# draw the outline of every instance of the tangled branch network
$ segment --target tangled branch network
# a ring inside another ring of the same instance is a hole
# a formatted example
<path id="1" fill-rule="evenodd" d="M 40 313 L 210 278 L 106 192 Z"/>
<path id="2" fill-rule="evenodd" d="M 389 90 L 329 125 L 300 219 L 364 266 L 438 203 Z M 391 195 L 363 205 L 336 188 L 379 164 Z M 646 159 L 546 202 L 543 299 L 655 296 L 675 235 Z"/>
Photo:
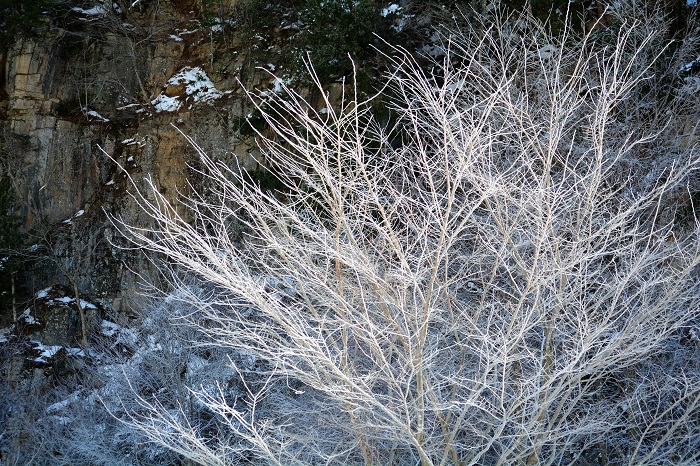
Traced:
<path id="1" fill-rule="evenodd" d="M 533 22 L 506 21 L 497 28 L 447 36 L 444 55 L 428 68 L 396 48 L 386 85 L 377 99 L 390 106 L 390 118 L 375 118 L 372 100 L 362 101 L 350 85 L 340 107 L 326 100 L 321 113 L 287 87 L 269 106 L 259 108 L 271 130 L 258 135 L 270 169 L 282 187 L 277 192 L 261 189 L 245 171 L 200 153 L 200 173 L 209 187 L 170 204 L 156 189 L 133 194 L 151 220 L 150 226 L 121 225 L 135 245 L 167 260 L 168 289 L 177 289 L 190 308 L 186 321 L 204 336 L 200 344 L 252 357 L 257 363 L 244 369 L 230 359 L 241 383 L 189 387 L 199 406 L 217 421 L 218 429 L 203 429 L 182 410 L 167 409 L 144 399 L 130 421 L 151 439 L 200 464 L 236 464 L 243 458 L 263 464 L 416 464 L 427 465 L 696 464 L 700 454 L 700 373 L 697 336 L 700 296 L 698 285 L 699 231 L 694 209 L 682 222 L 672 202 L 691 198 L 685 189 L 698 167 L 697 151 L 673 130 L 684 114 L 678 101 L 653 97 L 670 91 L 655 72 L 668 51 L 657 47 L 661 37 L 629 23 L 605 44 L 592 35 L 549 34 Z M 648 151 L 659 151 L 655 172 L 638 174 Z M 195 292 L 183 282 L 183 272 L 204 284 Z M 652 101 L 657 113 L 639 110 Z"/>

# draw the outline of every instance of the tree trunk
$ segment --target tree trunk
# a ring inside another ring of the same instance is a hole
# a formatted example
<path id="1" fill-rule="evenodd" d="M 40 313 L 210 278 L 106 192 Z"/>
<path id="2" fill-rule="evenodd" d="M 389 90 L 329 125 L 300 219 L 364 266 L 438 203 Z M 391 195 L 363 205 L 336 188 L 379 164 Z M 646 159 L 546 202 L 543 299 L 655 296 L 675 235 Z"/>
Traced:
<path id="1" fill-rule="evenodd" d="M 13 322 L 17 322 L 16 300 L 15 279 L 15 272 L 11 272 L 11 284 L 12 304 Z"/>
<path id="2" fill-rule="evenodd" d="M 85 312 L 81 303 L 80 295 L 77 283 L 77 279 L 71 280 L 73 287 L 76 304 L 80 316 L 81 322 L 81 330 L 82 334 L 81 339 L 81 344 L 86 357 L 89 357 L 89 354 L 87 338 L 87 326 Z"/>

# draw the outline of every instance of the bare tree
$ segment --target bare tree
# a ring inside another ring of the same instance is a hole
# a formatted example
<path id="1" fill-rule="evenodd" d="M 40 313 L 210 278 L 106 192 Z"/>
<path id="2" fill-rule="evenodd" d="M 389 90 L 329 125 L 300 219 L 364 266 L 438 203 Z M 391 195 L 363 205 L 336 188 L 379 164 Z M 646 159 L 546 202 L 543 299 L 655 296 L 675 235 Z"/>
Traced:
<path id="1" fill-rule="evenodd" d="M 398 48 L 384 94 L 392 103 L 396 124 L 389 127 L 373 118 L 369 102 L 360 102 L 351 90 L 338 111 L 327 101 L 328 113 L 318 113 L 291 89 L 260 110 L 277 135 L 262 147 L 285 188 L 283 195 L 262 191 L 241 171 L 201 154 L 202 172 L 214 191 L 182 199 L 196 221 L 185 221 L 157 189 L 133 195 L 156 226 L 121 225 L 136 246 L 166 257 L 173 266 L 164 270 L 175 289 L 184 270 L 212 286 L 210 293 L 191 293 L 189 323 L 208 338 L 201 343 L 246 353 L 260 362 L 255 368 L 237 369 L 246 389 L 234 396 L 226 386 L 191 386 L 192 394 L 220 420 L 221 431 L 207 435 L 173 411 L 143 399 L 131 425 L 198 464 L 235 464 L 240 454 L 254 455 L 271 464 L 584 464 L 595 459 L 610 464 L 694 464 L 700 456 L 700 371 L 692 356 L 697 347 L 682 337 L 700 318 L 698 223 L 676 224 L 665 205 L 698 169 L 698 155 L 666 129 L 634 124 L 626 111 L 650 77 L 659 36 L 638 34 L 635 24 L 625 24 L 607 47 L 594 36 L 551 35 L 524 17 L 471 36 L 460 31 L 448 40 L 431 73 Z M 657 153 L 657 170 L 638 178 L 634 169 L 649 151 Z M 229 233 L 234 222 L 242 222 L 246 233 L 240 246 Z M 680 119 L 672 102 L 658 112 Z"/>

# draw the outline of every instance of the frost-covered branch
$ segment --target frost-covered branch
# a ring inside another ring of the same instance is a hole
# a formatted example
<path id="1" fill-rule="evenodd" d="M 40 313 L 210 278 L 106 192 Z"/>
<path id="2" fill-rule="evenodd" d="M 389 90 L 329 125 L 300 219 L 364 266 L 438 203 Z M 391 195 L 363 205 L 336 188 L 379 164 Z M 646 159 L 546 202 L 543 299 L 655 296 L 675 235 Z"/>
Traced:
<path id="1" fill-rule="evenodd" d="M 192 387 L 199 400 L 223 420 L 217 439 L 205 438 L 155 404 L 146 422 L 134 421 L 149 437 L 202 464 L 216 464 L 181 447 L 181 438 L 227 465 L 226 444 L 242 436 L 256 456 L 277 464 L 554 464 L 572 464 L 595 452 L 604 452 L 610 464 L 657 464 L 672 458 L 698 460 L 698 367 L 678 338 L 699 319 L 698 266 L 700 260 L 697 224 L 675 225 L 664 204 L 699 167 L 693 149 L 664 139 L 664 131 L 640 132 L 621 111 L 651 74 L 647 58 L 652 37 L 638 38 L 632 25 L 623 26 L 610 47 L 601 47 L 590 37 L 554 37 L 531 25 L 515 31 L 508 22 L 482 36 L 455 35 L 429 74 L 407 52 L 397 49 L 385 96 L 392 104 L 392 126 L 374 119 L 370 105 L 348 91 L 341 106 L 320 114 L 292 89 L 261 111 L 276 136 L 263 141 L 263 149 L 284 188 L 279 194 L 259 189 L 245 173 L 199 151 L 202 171 L 213 191 L 182 199 L 194 222 L 185 221 L 157 190 L 134 195 L 154 227 L 121 226 L 134 244 L 171 261 L 174 277 L 186 271 L 209 285 L 210 294 L 191 294 L 190 323 L 216 347 L 245 352 L 261 362 L 259 380 L 266 380 L 263 399 L 251 387 L 243 401 Z M 632 176 L 629 161 L 654 144 L 675 144 L 676 157 L 649 184 Z M 243 224 L 244 238 L 239 246 L 230 233 L 232 224 Z"/>

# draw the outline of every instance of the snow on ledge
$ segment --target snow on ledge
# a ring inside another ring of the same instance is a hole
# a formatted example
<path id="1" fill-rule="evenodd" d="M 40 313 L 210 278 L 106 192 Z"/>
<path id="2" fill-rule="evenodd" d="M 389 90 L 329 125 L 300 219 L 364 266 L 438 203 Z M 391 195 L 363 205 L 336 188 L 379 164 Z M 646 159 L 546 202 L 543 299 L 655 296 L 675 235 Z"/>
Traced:
<path id="1" fill-rule="evenodd" d="M 104 16 L 108 13 L 107 9 L 101 5 L 96 5 L 91 8 L 87 9 L 76 7 L 71 8 L 71 11 L 90 17 L 91 16 L 95 16 L 99 17 Z"/>
<path id="2" fill-rule="evenodd" d="M 8 341 L 8 339 L 11 334 L 11 329 L 9 328 L 2 328 L 4 329 L 0 329 L 0 343 L 4 343 Z"/>
<path id="3" fill-rule="evenodd" d="M 76 301 L 74 297 L 70 297 L 67 296 L 63 297 L 55 298 L 54 301 L 63 303 L 64 304 L 68 304 L 72 303 Z M 97 307 L 93 304 L 87 301 L 81 299 L 80 304 L 81 308 L 86 309 L 97 309 Z"/>
<path id="4" fill-rule="evenodd" d="M 30 310 L 31 309 L 27 309 L 16 319 L 30 325 L 35 324 L 39 324 L 39 322 L 35 317 L 31 315 Z"/>
<path id="5" fill-rule="evenodd" d="M 207 103 L 222 97 L 223 93 L 215 88 L 214 84 L 200 67 L 185 67 L 167 81 L 164 87 L 175 86 L 185 86 L 184 91 L 184 95 L 168 96 L 162 93 L 150 102 L 155 108 L 156 112 L 174 112 L 180 110 L 186 101 L 191 101 L 188 108 L 192 108 L 192 104 Z"/>
<path id="6" fill-rule="evenodd" d="M 173 112 L 177 111 L 181 108 L 183 103 L 179 100 L 177 96 L 170 97 L 163 94 L 160 94 L 157 98 L 150 102 L 154 105 L 156 112 Z"/>
<path id="7" fill-rule="evenodd" d="M 382 9 L 381 14 L 382 17 L 386 17 L 392 14 L 396 14 L 403 9 L 397 4 L 392 4 L 387 7 Z"/>
<path id="8" fill-rule="evenodd" d="M 104 117 L 96 111 L 94 110 L 86 110 L 88 111 L 84 111 L 85 116 L 88 117 L 95 119 L 101 122 L 107 122 L 111 121 L 108 118 Z"/>
<path id="9" fill-rule="evenodd" d="M 36 344 L 35 350 L 40 351 L 40 355 L 32 361 L 43 363 L 47 363 L 49 359 L 50 359 L 63 348 L 61 345 L 43 345 L 41 342 L 32 340 L 32 343 Z"/>

